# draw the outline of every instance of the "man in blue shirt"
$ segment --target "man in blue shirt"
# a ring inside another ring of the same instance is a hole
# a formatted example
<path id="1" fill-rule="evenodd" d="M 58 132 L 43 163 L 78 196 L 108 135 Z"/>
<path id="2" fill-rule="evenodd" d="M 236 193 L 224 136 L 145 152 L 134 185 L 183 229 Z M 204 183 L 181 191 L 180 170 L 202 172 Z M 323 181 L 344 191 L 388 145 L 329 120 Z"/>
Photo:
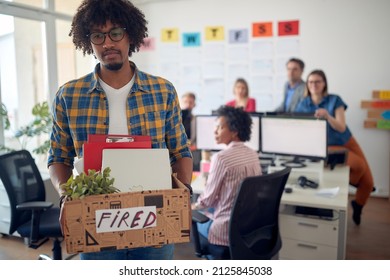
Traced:
<path id="1" fill-rule="evenodd" d="M 287 69 L 288 80 L 285 84 L 284 89 L 284 98 L 282 103 L 276 108 L 275 112 L 294 112 L 296 107 L 300 102 L 303 98 L 303 96 L 305 89 L 305 83 L 302 79 L 302 75 L 304 68 L 304 62 L 301 60 L 296 58 L 292 58 L 286 63 Z"/>

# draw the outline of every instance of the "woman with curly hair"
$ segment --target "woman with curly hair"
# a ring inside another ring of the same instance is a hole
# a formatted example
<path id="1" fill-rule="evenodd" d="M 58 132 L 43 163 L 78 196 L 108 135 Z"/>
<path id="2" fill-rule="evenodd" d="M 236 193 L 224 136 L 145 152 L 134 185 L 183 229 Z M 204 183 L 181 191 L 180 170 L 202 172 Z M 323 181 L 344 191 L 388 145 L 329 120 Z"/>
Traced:
<path id="1" fill-rule="evenodd" d="M 239 186 L 240 181 L 247 177 L 261 175 L 261 168 L 258 153 L 243 143 L 250 140 L 252 120 L 249 114 L 241 108 L 234 108 L 230 106 L 222 106 L 217 111 L 218 118 L 216 122 L 215 137 L 217 144 L 226 144 L 226 148 L 212 156 L 209 174 L 204 192 L 199 197 L 196 203 L 191 206 L 193 210 L 212 208 L 214 213 L 207 215 L 211 218 L 210 222 L 198 225 L 199 232 L 204 238 L 203 242 L 208 242 L 208 247 L 211 254 L 216 259 L 225 259 L 229 258 L 229 251 L 228 228 L 230 215 Z"/>

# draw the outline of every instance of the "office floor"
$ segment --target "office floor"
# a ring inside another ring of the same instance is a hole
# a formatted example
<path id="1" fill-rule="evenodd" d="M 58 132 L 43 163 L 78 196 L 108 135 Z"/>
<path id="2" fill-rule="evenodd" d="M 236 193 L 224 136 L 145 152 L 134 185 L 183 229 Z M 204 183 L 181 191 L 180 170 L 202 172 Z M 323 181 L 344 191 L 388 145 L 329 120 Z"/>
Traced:
<path id="1" fill-rule="evenodd" d="M 376 198 L 372 197 L 364 208 L 362 218 L 362 224 L 357 227 L 349 216 L 348 221 L 347 242 L 346 255 L 346 259 L 353 260 L 390 260 L 390 240 L 389 236 L 390 230 L 390 201 L 386 198 Z M 52 243 L 49 241 L 38 249 L 34 250 L 27 247 L 20 238 L 9 236 L 2 236 L 0 239 L 0 260 L 8 260 L 12 259 L 17 260 L 35 260 L 40 253 L 51 255 L 51 247 Z M 182 244 L 176 244 L 174 259 L 183 260 L 196 260 L 193 251 L 192 243 L 184 243 Z M 80 259 L 77 256 L 72 259 Z M 64 257 L 67 257 L 64 250 Z"/>

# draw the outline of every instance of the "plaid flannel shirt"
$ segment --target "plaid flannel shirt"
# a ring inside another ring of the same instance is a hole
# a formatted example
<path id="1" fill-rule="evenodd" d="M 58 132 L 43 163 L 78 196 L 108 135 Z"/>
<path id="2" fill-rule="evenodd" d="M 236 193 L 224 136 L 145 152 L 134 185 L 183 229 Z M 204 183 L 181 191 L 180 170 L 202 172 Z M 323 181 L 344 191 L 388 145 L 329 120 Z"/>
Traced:
<path id="1" fill-rule="evenodd" d="M 53 120 L 53 126 L 51 136 L 51 147 L 49 151 L 48 166 L 54 163 L 62 163 L 73 167 L 74 157 L 82 157 L 82 147 L 87 138 L 87 134 L 108 134 L 109 126 L 109 105 L 105 94 L 98 81 L 98 73 L 101 65 L 99 63 L 93 72 L 79 79 L 71 81 L 60 87 L 56 95 L 52 106 Z M 147 74 L 138 70 L 134 63 L 130 62 L 134 71 L 135 81 L 128 96 L 126 105 L 128 130 L 130 135 L 149 135 L 152 139 L 152 148 L 169 148 L 171 164 L 184 157 L 191 157 L 189 145 L 181 119 L 181 114 L 177 94 L 173 85 L 165 79 Z"/>

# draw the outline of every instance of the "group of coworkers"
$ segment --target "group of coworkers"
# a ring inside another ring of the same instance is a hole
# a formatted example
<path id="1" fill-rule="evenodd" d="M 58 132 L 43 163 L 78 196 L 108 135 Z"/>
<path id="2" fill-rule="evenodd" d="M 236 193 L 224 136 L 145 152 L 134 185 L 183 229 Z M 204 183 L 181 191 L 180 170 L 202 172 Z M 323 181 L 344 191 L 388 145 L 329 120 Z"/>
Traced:
<path id="1" fill-rule="evenodd" d="M 98 62 L 92 72 L 84 76 L 67 82 L 59 87 L 52 104 L 53 127 L 50 136 L 50 146 L 47 165 L 53 185 L 59 193 L 62 201 L 66 198 L 59 186 L 66 182 L 73 173 L 75 159 L 83 158 L 83 145 L 87 140 L 89 134 L 148 135 L 152 137 L 152 148 L 167 148 L 169 152 L 172 171 L 183 184 L 190 188 L 193 166 L 190 144 L 181 118 L 180 101 L 173 84 L 166 79 L 142 71 L 130 58 L 139 50 L 148 34 L 147 21 L 143 12 L 128 0 L 83 0 L 74 15 L 69 33 L 76 49 L 81 50 L 84 55 L 94 55 Z M 251 119 L 247 111 L 255 109 L 255 101 L 249 98 L 248 86 L 242 79 L 235 84 L 235 100 L 227 106 L 222 106 L 218 111 L 218 118 L 215 134 L 216 142 L 226 144 L 227 148 L 215 154 L 211 160 L 211 167 L 205 190 L 193 206 L 194 209 L 214 209 L 211 222 L 206 225 L 203 232 L 206 240 L 218 249 L 228 246 L 228 223 L 233 200 L 240 180 L 246 177 L 262 174 L 257 152 L 244 145 L 251 135 Z M 345 147 L 349 150 L 348 163 L 351 167 L 351 183 L 357 186 L 358 191 L 353 202 L 353 218 L 356 224 L 360 223 L 361 211 L 373 187 L 372 177 L 364 156 L 345 123 L 345 105 L 340 97 L 328 93 L 326 77 L 322 71 L 314 71 L 308 76 L 306 85 L 300 78 L 304 64 L 298 60 L 292 60 L 287 63 L 289 79 L 286 89 L 286 99 L 280 108 L 287 111 L 298 110 L 305 112 L 312 112 L 315 116 L 327 119 L 330 129 L 329 144 Z M 81 260 L 122 260 L 173 259 L 174 251 L 174 244 L 167 245 L 115 250 L 79 254 Z M 59 222 L 64 223 L 62 215 Z"/>
<path id="2" fill-rule="evenodd" d="M 215 139 L 218 144 L 222 143 L 227 145 L 227 148 L 215 154 L 211 162 L 210 171 L 204 191 L 191 208 L 196 209 L 205 209 L 205 213 L 211 217 L 210 221 L 206 224 L 198 225 L 199 231 L 211 244 L 215 244 L 215 255 L 223 251 L 221 246 L 228 246 L 228 225 L 233 202 L 239 185 L 239 180 L 248 176 L 260 175 L 262 171 L 259 162 L 258 153 L 243 144 L 250 138 L 251 128 L 251 119 L 248 113 L 256 111 L 256 100 L 250 97 L 248 83 L 241 78 L 236 80 L 233 90 L 235 98 L 227 103 L 217 111 L 217 122 L 215 130 Z M 305 63 L 297 58 L 291 58 L 286 64 L 288 79 L 284 86 L 284 100 L 274 111 L 281 113 L 306 113 L 315 117 L 327 120 L 328 140 L 328 150 L 347 149 L 347 164 L 350 168 L 350 184 L 357 187 L 355 199 L 351 203 L 353 211 L 352 217 L 355 224 L 360 226 L 362 210 L 367 201 L 374 186 L 373 179 L 370 168 L 362 150 L 346 124 L 345 112 L 348 107 L 340 96 L 329 92 L 327 80 L 324 71 L 318 69 L 310 72 L 307 77 L 306 82 L 302 79 Z M 182 96 L 182 107 L 192 109 L 195 105 L 195 94 L 188 93 Z M 212 209 L 212 213 L 208 213 L 207 209 Z M 192 139 L 196 138 L 191 134 Z"/>

